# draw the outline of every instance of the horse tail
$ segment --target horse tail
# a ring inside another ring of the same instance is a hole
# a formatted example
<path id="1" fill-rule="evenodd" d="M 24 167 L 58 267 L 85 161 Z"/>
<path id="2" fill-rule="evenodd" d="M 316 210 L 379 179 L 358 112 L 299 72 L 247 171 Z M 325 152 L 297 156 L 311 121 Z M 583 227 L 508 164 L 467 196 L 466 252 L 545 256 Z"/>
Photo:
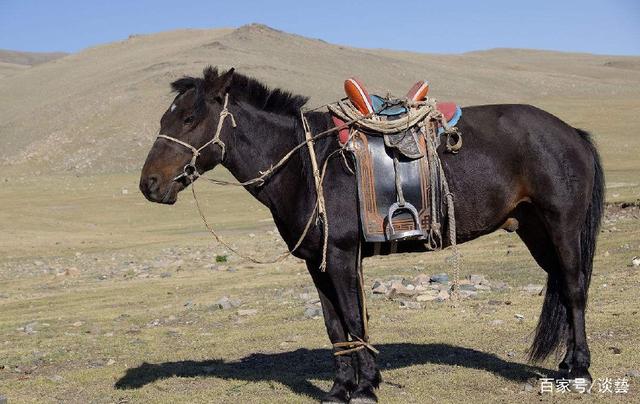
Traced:
<path id="1" fill-rule="evenodd" d="M 599 233 L 602 218 L 604 211 L 605 187 L 605 182 L 604 175 L 599 154 L 595 146 L 592 141 L 589 133 L 580 129 L 576 129 L 577 131 L 585 141 L 593 156 L 594 162 L 594 178 L 591 201 L 587 211 L 585 222 L 581 231 L 581 269 L 584 277 L 584 281 L 582 285 L 586 303 L 593 265 L 593 261 L 596 245 L 596 240 Z"/>
<path id="2" fill-rule="evenodd" d="M 562 302 L 561 293 L 563 286 L 562 275 L 558 272 L 550 272 L 547 281 L 546 293 L 533 344 L 529 352 L 529 360 L 536 362 L 544 360 L 553 352 L 558 350 L 566 340 L 568 329 L 566 308 Z M 582 282 L 581 286 L 586 303 L 591 276 L 597 236 L 598 235 L 604 208 L 605 181 L 599 154 L 588 132 L 576 128 L 577 132 L 584 141 L 587 147 L 593 156 L 594 172 L 593 184 L 590 201 L 580 235 Z"/>

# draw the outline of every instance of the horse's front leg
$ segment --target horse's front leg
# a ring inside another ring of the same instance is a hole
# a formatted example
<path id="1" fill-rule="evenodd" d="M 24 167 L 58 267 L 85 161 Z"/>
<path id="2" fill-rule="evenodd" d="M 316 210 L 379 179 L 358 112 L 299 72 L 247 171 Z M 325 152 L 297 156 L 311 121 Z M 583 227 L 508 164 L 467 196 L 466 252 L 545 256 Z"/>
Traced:
<path id="1" fill-rule="evenodd" d="M 307 266 L 318 292 L 323 311 L 324 319 L 328 334 L 332 344 L 340 342 L 346 341 L 347 335 L 342 317 L 338 310 L 336 293 L 328 274 L 319 270 L 319 265 L 307 261 Z M 322 400 L 322 403 L 348 403 L 351 392 L 356 388 L 357 381 L 355 369 L 353 365 L 352 355 L 338 355 L 333 357 L 336 371 L 333 387 Z"/>
<path id="2" fill-rule="evenodd" d="M 364 329 L 365 329 L 360 296 L 360 288 L 357 267 L 359 258 L 357 252 L 357 245 L 351 250 L 344 250 L 337 248 L 329 248 L 328 261 L 326 272 L 330 279 L 337 300 L 338 308 L 344 326 L 353 341 L 362 341 L 366 339 Z M 350 403 L 374 403 L 378 401 L 375 391 L 379 386 L 381 379 L 380 373 L 376 366 L 374 353 L 363 347 L 355 352 L 357 360 L 357 385 L 351 394 Z M 339 342 L 347 342 L 346 338 Z"/>

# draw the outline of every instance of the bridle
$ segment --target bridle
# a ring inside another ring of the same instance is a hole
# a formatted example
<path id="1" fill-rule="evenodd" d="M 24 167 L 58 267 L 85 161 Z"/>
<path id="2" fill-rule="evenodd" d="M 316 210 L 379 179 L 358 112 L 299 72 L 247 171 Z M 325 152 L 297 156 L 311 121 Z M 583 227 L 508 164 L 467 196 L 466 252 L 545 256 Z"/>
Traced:
<path id="1" fill-rule="evenodd" d="M 196 167 L 196 159 L 201 155 L 201 151 L 210 145 L 215 144 L 220 147 L 222 155 L 222 159 L 224 159 L 226 148 L 225 144 L 220 138 L 221 131 L 225 120 L 227 116 L 231 117 L 232 126 L 234 129 L 237 125 L 234 116 L 227 108 L 229 95 L 228 92 L 225 96 L 223 107 L 219 115 L 216 131 L 212 139 L 200 147 L 197 148 L 188 143 L 170 136 L 161 134 L 157 134 L 157 138 L 161 138 L 169 140 L 179 144 L 189 149 L 192 153 L 192 157 L 189 163 L 183 167 L 183 172 L 174 178 L 173 181 L 177 181 L 183 178 L 188 178 L 192 183 L 200 174 Z"/>

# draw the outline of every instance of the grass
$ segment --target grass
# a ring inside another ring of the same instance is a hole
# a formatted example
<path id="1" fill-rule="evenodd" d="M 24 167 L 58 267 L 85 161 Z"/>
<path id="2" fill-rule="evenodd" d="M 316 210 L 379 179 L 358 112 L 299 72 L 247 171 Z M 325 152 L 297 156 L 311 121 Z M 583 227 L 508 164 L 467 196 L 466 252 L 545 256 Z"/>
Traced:
<path id="1" fill-rule="evenodd" d="M 303 317 L 305 303 L 299 296 L 313 286 L 300 260 L 290 259 L 277 266 L 251 266 L 212 243 L 203 230 L 187 193 L 174 208 L 145 203 L 136 191 L 133 175 L 77 178 L 61 177 L 16 180 L 1 190 L 4 205 L 0 227 L 0 391 L 11 403 L 64 401 L 75 402 L 312 402 L 330 387 L 332 372 L 329 343 L 322 320 Z M 537 367 L 528 365 L 525 358 L 543 298 L 522 293 L 519 288 L 529 283 L 544 283 L 544 276 L 515 235 L 498 232 L 462 246 L 464 274 L 477 273 L 511 285 L 505 292 L 486 292 L 456 308 L 427 302 L 422 310 L 401 310 L 398 303 L 369 295 L 370 329 L 374 344 L 382 351 L 379 360 L 384 380 L 379 393 L 382 402 L 461 402 L 473 394 L 475 402 L 550 401 L 553 397 L 522 390 L 526 380 L 550 373 L 557 361 L 551 360 Z M 640 218 L 628 218 L 607 225 L 600 238 L 587 317 L 594 377 L 620 378 L 640 362 L 640 318 L 636 301 L 640 272 L 627 267 L 631 257 L 640 251 Z M 210 219 L 240 248 L 267 255 L 283 249 L 266 210 L 236 189 L 199 187 Z M 366 283 L 396 275 L 448 272 L 447 252 L 373 258 L 365 261 Z M 562 400 L 596 402 L 604 399 L 623 402 L 640 400 L 637 379 L 631 379 L 629 395 L 560 396 Z M 243 302 L 237 309 L 218 310 L 214 303 L 224 295 Z M 241 315 L 238 309 L 257 309 L 256 315 Z M 492 320 L 504 320 L 501 325 L 491 325 Z"/>

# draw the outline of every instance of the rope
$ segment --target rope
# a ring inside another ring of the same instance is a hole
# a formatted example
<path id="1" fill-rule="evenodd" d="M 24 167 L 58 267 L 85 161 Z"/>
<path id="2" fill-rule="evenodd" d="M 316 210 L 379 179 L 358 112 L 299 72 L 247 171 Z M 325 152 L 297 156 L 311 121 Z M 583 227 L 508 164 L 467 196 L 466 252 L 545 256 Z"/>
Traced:
<path id="1" fill-rule="evenodd" d="M 356 340 L 334 343 L 333 347 L 338 350 L 333 354 L 336 356 L 345 355 L 359 350 L 366 349 L 377 355 L 380 352 L 369 343 L 368 324 L 368 313 L 366 305 L 366 294 L 365 296 L 363 269 L 361 251 L 361 244 L 358 240 L 358 246 L 357 263 L 356 263 L 359 288 L 359 293 L 361 304 L 361 315 L 363 326 L 363 337 L 351 336 Z"/>
<path id="2" fill-rule="evenodd" d="M 459 276 L 461 255 L 457 246 L 456 225 L 454 204 L 453 195 L 450 191 L 442 166 L 440 166 L 441 177 L 443 180 L 443 187 L 447 203 L 447 210 L 449 233 L 448 234 L 452 251 L 451 260 L 454 272 L 454 276 L 451 293 L 451 299 L 455 308 L 461 298 L 459 291 Z"/>
<path id="3" fill-rule="evenodd" d="M 188 176 L 193 175 L 197 176 L 199 175 L 196 169 L 196 161 L 199 156 L 201 151 L 211 144 L 217 144 L 221 149 L 222 155 L 222 159 L 224 159 L 226 148 L 224 143 L 220 138 L 221 131 L 225 120 L 227 116 L 231 116 L 232 125 L 234 128 L 237 126 L 234 115 L 228 110 L 228 92 L 225 96 L 223 107 L 219 115 L 216 131 L 212 139 L 204 144 L 200 148 L 196 148 L 185 142 L 167 135 L 160 134 L 156 137 L 166 139 L 177 143 L 188 148 L 192 151 L 192 158 L 189 164 L 193 169 L 193 172 L 190 174 L 186 172 L 186 167 L 184 172 L 179 176 L 173 179 L 175 180 L 184 176 Z"/>
<path id="4" fill-rule="evenodd" d="M 406 102 L 407 114 L 397 119 L 391 120 L 379 120 L 376 116 L 364 115 L 349 101 L 345 101 L 341 100 L 334 104 L 327 105 L 327 108 L 341 119 L 347 121 L 354 121 L 353 125 L 357 128 L 385 134 L 396 133 L 419 124 L 427 118 L 431 116 L 438 116 L 442 117 L 442 113 L 436 114 L 437 110 L 435 100 L 429 99 L 427 101 L 413 102 Z"/>
<path id="5" fill-rule="evenodd" d="M 292 249 L 283 253 L 272 259 L 268 260 L 257 258 L 251 255 L 241 253 L 239 250 L 232 246 L 222 238 L 208 222 L 199 203 L 195 190 L 194 183 L 190 183 L 193 197 L 196 203 L 196 207 L 204 224 L 207 229 L 213 236 L 215 240 L 226 247 L 241 258 L 257 264 L 274 264 L 282 261 L 298 249 L 307 235 L 319 206 L 317 199 L 303 231 Z M 319 186 L 322 189 L 328 163 L 335 155 L 344 151 L 341 147 L 329 154 L 322 167 L 319 177 Z M 321 269 L 326 268 L 326 255 L 328 243 L 328 225 L 327 225 L 323 241 L 323 257 L 321 265 Z"/>
<path id="6" fill-rule="evenodd" d="M 326 213 L 326 209 L 322 181 L 318 167 L 312 134 L 307 120 L 303 112 L 301 110 L 301 118 L 303 125 L 306 141 L 312 166 L 317 198 L 316 204 L 317 208 L 318 218 L 323 224 L 323 240 L 322 259 L 320 267 L 321 272 L 326 271 L 326 261 L 328 246 L 328 240 L 329 226 L 328 217 Z"/>
<path id="7" fill-rule="evenodd" d="M 213 228 L 208 222 L 199 203 L 193 182 L 191 185 L 192 194 L 196 204 L 197 209 L 204 224 L 207 229 L 213 236 L 217 242 L 223 245 L 228 249 L 243 259 L 244 259 L 257 264 L 272 264 L 281 262 L 293 253 L 299 247 L 306 236 L 311 226 L 317 206 L 315 205 L 307 222 L 304 229 L 295 245 L 292 249 L 281 254 L 275 258 L 268 260 L 257 258 L 248 254 L 244 254 L 224 240 Z"/>

